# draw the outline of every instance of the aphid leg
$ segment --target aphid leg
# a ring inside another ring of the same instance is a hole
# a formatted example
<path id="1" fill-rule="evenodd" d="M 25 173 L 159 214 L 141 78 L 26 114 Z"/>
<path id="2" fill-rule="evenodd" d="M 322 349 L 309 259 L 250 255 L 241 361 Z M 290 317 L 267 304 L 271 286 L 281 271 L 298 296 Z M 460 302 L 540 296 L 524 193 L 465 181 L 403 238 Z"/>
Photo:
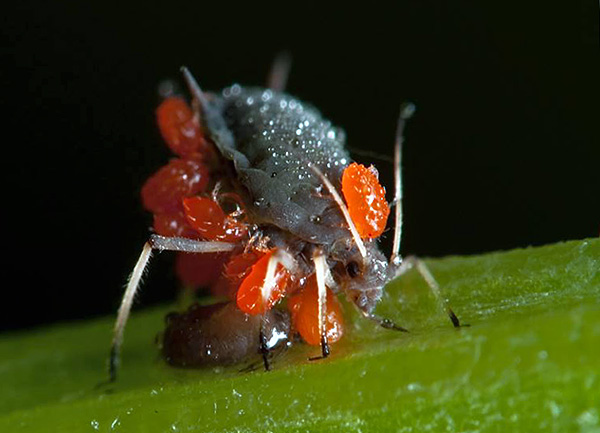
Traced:
<path id="1" fill-rule="evenodd" d="M 142 276 L 151 256 L 153 249 L 179 251 L 201 253 L 209 253 L 230 251 L 234 248 L 233 244 L 221 242 L 202 242 L 184 238 L 172 238 L 156 235 L 152 235 L 147 243 L 145 243 L 139 258 L 135 265 L 126 287 L 114 326 L 114 331 L 109 360 L 109 379 L 111 382 L 115 380 L 120 362 L 120 349 L 122 345 L 125 326 L 129 317 L 133 301 L 138 290 Z"/>
<path id="2" fill-rule="evenodd" d="M 401 260 L 400 255 L 400 249 L 402 230 L 403 217 L 402 210 L 402 159 L 402 146 L 404 139 L 403 135 L 406 122 L 415 112 L 415 106 L 410 103 L 404 103 L 401 107 L 396 132 L 394 159 L 395 196 L 394 200 L 395 208 L 395 223 L 393 244 L 392 253 L 390 259 L 390 263 L 394 265 L 399 265 Z"/>
<path id="3" fill-rule="evenodd" d="M 313 256 L 313 260 L 315 267 L 315 271 L 318 293 L 318 325 L 322 354 L 318 357 L 308 358 L 311 360 L 316 360 L 326 358 L 329 356 L 330 352 L 327 336 L 326 328 L 327 306 L 326 302 L 327 298 L 326 278 L 327 272 L 327 265 L 325 257 L 321 250 L 316 250 Z"/>
<path id="4" fill-rule="evenodd" d="M 371 313 L 366 313 L 361 310 L 361 313 L 368 319 L 373 321 L 383 328 L 403 332 L 410 332 L 405 328 L 401 327 L 391 320 L 386 318 L 381 317 Z"/>
<path id="5" fill-rule="evenodd" d="M 445 311 L 455 328 L 469 325 L 461 325 L 460 321 L 450 306 L 448 300 L 442 296 L 441 290 L 439 285 L 431 273 L 424 261 L 414 256 L 405 257 L 397 269 L 395 277 L 401 276 L 413 267 L 418 271 L 429 287 L 434 295 L 440 307 Z"/>
<path id="6" fill-rule="evenodd" d="M 267 267 L 262 287 L 261 286 L 262 301 L 263 305 L 267 305 L 271 296 L 276 285 L 276 274 L 277 266 L 279 263 L 279 258 L 277 252 L 272 254 L 267 264 Z M 264 317 L 263 322 L 264 324 Z"/>
<path id="7" fill-rule="evenodd" d="M 123 296 L 114 327 L 114 331 L 109 360 L 109 381 L 115 381 L 120 361 L 120 350 L 123 340 L 124 329 L 126 324 L 137 289 L 144 271 L 152 254 L 152 247 L 150 242 L 146 242 L 143 247 L 142 251 L 128 281 L 127 287 Z"/>
<path id="8" fill-rule="evenodd" d="M 266 371 L 270 371 L 271 368 L 269 359 L 270 349 L 269 349 L 267 337 L 264 331 L 265 320 L 265 316 L 263 314 L 259 336 L 260 350 L 265 370 Z"/>
<path id="9" fill-rule="evenodd" d="M 283 52 L 278 54 L 273 63 L 267 79 L 267 87 L 274 91 L 281 92 L 285 90 L 289 75 L 292 60 L 291 55 L 287 52 Z"/>

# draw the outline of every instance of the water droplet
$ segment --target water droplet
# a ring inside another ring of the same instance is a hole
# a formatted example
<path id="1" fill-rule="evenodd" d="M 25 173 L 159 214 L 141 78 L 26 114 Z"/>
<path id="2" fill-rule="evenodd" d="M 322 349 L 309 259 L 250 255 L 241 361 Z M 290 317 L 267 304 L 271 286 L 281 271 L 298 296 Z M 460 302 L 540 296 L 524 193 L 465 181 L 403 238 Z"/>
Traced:
<path id="1" fill-rule="evenodd" d="M 268 89 L 263 92 L 261 97 L 263 101 L 268 101 L 272 96 L 272 91 Z"/>
<path id="2" fill-rule="evenodd" d="M 95 430 L 99 430 L 99 422 L 96 420 L 92 420 L 90 423 L 91 427 Z"/>

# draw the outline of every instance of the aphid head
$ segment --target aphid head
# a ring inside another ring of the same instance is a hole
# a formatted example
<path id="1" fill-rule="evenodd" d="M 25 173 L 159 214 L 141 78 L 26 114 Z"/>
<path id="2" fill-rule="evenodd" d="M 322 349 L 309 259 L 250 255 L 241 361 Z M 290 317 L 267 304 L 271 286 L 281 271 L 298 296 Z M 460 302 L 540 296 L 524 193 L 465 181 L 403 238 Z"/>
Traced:
<path id="1" fill-rule="evenodd" d="M 336 278 L 350 300 L 363 312 L 370 313 L 381 297 L 384 285 L 389 281 L 388 261 L 376 246 L 376 240 L 384 231 L 390 210 L 385 198 L 385 190 L 379 183 L 377 172 L 373 167 L 369 168 L 352 162 L 344 171 L 341 184 L 345 202 L 341 198 L 333 185 L 319 170 L 313 167 L 314 171 L 321 179 L 331 194 L 343 215 L 352 237 L 336 243 L 329 255 L 339 263 L 335 267 Z"/>
<path id="2" fill-rule="evenodd" d="M 377 247 L 375 242 L 369 242 L 365 244 L 367 253 L 364 258 L 356 247 L 332 253 L 335 257 L 338 263 L 334 268 L 334 277 L 350 301 L 354 303 L 361 311 L 368 313 L 372 312 L 383 293 L 383 288 L 390 278 L 390 272 L 387 258 L 381 252 Z"/>

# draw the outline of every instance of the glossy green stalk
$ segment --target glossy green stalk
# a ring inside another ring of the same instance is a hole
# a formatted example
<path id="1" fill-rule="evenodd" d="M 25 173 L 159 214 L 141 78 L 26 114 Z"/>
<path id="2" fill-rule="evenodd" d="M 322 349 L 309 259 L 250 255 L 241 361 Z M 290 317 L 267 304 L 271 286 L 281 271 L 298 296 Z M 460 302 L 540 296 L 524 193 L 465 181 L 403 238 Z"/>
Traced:
<path id="1" fill-rule="evenodd" d="M 377 312 L 412 330 L 408 334 L 382 329 L 353 315 L 347 305 L 349 335 L 333 347 L 333 355 L 325 361 L 310 362 L 305 359 L 320 350 L 299 344 L 275 360 L 273 372 L 240 373 L 234 368 L 211 370 L 182 370 L 169 367 L 161 360 L 153 338 L 162 328 L 167 307 L 134 313 L 126 332 L 121 375 L 116 384 L 96 386 L 106 378 L 106 362 L 113 318 L 56 326 L 32 332 L 4 335 L 0 340 L 0 432 L 66 432 L 93 431 L 161 432 L 174 431 L 225 432 L 307 431 L 330 432 L 384 432 L 569 431 L 600 432 L 600 239 L 591 239 L 472 257 L 451 257 L 427 262 L 459 318 L 472 326 L 455 330 L 416 272 L 390 284 Z"/>

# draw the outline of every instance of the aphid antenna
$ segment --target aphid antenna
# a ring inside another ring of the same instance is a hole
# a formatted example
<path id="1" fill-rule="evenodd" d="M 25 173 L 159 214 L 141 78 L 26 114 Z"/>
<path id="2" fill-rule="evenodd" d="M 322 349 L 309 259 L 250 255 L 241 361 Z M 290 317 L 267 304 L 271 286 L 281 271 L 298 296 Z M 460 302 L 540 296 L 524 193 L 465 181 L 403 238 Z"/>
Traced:
<path id="1" fill-rule="evenodd" d="M 278 92 L 282 92 L 285 90 L 288 80 L 292 63 L 292 55 L 287 51 L 283 51 L 276 56 L 271 67 L 267 80 L 267 87 L 272 90 Z"/>
<path id="2" fill-rule="evenodd" d="M 379 160 L 390 164 L 394 164 L 394 159 L 388 155 L 377 153 L 379 152 L 370 151 L 349 146 L 348 149 L 351 154 L 359 155 L 360 156 Z"/>
<path id="3" fill-rule="evenodd" d="M 366 259 L 367 255 L 366 248 L 352 220 L 346 205 L 333 185 L 325 175 L 314 165 L 310 164 L 310 167 L 321 180 L 328 190 L 334 199 L 334 200 L 340 209 L 348 225 L 349 229 L 360 252 L 363 258 Z"/>
<path id="4" fill-rule="evenodd" d="M 404 131 L 407 120 L 412 117 L 416 109 L 415 105 L 411 103 L 403 103 L 400 108 L 400 112 L 397 125 L 396 132 L 394 156 L 394 168 L 395 190 L 394 205 L 395 203 L 395 220 L 394 235 L 392 251 L 390 258 L 390 264 L 395 267 L 399 266 L 402 260 L 400 253 L 403 217 L 402 200 L 403 196 L 402 177 L 402 150 L 404 139 Z"/>
<path id="5" fill-rule="evenodd" d="M 146 242 L 129 278 L 118 312 L 114 327 L 112 344 L 109 359 L 109 381 L 115 381 L 120 363 L 120 351 L 123 341 L 125 327 L 131 311 L 132 305 L 139 288 L 142 277 L 146 269 L 152 254 L 153 249 L 160 250 L 181 251 L 185 252 L 204 253 L 225 252 L 233 250 L 235 246 L 234 244 L 221 242 L 202 242 L 184 238 L 168 237 L 157 235 L 152 235 L 148 241 Z"/>

